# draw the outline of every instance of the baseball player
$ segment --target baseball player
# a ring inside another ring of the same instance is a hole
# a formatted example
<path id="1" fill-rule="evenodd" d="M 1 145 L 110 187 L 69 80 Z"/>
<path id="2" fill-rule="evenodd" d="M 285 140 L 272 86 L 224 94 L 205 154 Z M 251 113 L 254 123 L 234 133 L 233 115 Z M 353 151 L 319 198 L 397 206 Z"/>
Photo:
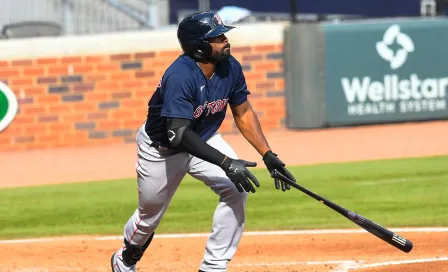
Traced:
<path id="1" fill-rule="evenodd" d="M 245 223 L 245 208 L 248 192 L 255 193 L 255 187 L 261 186 L 256 178 L 247 167 L 255 167 L 256 163 L 238 159 L 234 151 L 217 132 L 225 117 L 228 103 L 237 126 L 243 135 L 261 155 L 268 170 L 276 169 L 294 180 L 293 176 L 286 170 L 285 165 L 270 148 L 261 130 L 259 121 L 248 100 L 248 91 L 240 63 L 230 53 L 230 45 L 225 33 L 235 27 L 224 25 L 219 16 L 212 12 L 201 12 L 190 15 L 179 23 L 177 35 L 184 53 L 180 56 L 168 67 L 148 104 L 148 113 L 146 121 L 140 128 L 136 137 L 138 157 L 136 167 L 138 182 L 139 205 L 124 227 L 124 241 L 122 247 L 111 256 L 112 272 L 136 272 L 136 265 L 153 239 L 155 231 L 181 181 L 187 173 L 206 184 L 220 197 L 213 218 L 212 231 L 206 244 L 204 255 L 199 272 L 226 271 L 227 264 L 235 254 L 240 241 Z M 275 180 L 275 187 L 284 191 L 291 189 L 288 185 Z"/>

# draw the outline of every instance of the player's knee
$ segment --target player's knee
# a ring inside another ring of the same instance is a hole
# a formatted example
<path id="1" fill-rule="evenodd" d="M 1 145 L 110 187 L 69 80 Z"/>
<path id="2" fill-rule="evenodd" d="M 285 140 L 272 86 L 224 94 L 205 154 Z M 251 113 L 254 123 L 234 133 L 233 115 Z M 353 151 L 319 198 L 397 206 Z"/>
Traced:
<path id="1" fill-rule="evenodd" d="M 168 200 L 168 195 L 166 192 L 158 190 L 142 190 L 139 195 L 139 207 L 143 210 L 156 212 L 162 209 L 166 204 Z"/>

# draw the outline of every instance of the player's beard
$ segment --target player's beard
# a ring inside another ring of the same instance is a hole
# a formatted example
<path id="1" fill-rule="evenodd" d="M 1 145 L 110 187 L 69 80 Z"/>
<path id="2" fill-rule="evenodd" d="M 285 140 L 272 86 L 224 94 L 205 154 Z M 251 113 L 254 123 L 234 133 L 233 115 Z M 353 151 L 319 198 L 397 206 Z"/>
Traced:
<path id="1" fill-rule="evenodd" d="M 229 43 L 219 52 L 214 51 L 210 56 L 209 59 L 216 62 L 223 61 L 229 59 L 230 55 L 231 55 L 230 50 L 230 45 Z M 226 50 L 227 49 L 229 50 Z"/>

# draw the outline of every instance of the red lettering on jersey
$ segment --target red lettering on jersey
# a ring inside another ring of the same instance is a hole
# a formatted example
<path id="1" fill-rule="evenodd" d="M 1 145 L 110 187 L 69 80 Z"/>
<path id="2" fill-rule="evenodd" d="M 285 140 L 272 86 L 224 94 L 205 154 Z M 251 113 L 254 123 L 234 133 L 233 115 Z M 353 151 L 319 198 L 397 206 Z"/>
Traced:
<path id="1" fill-rule="evenodd" d="M 204 105 L 199 106 L 195 109 L 194 114 L 194 118 L 196 118 L 200 117 L 205 110 L 208 109 L 207 114 L 207 115 L 216 113 L 224 110 L 227 104 L 228 100 L 229 99 L 222 99 L 224 100 L 219 100 L 211 102 L 205 102 Z"/>
<path id="2" fill-rule="evenodd" d="M 194 118 L 197 118 L 201 116 L 203 112 L 203 107 L 202 105 L 198 107 L 197 107 L 195 111 L 194 112 Z"/>

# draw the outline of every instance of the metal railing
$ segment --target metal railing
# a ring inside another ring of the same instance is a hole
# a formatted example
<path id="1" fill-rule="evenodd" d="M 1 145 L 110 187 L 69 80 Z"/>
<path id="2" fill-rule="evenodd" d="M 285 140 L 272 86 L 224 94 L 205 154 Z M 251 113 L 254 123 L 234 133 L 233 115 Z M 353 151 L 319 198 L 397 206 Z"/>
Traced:
<path id="1" fill-rule="evenodd" d="M 168 0 L 0 0 L 0 27 L 11 24 L 26 22 L 40 22 L 55 23 L 61 26 L 62 32 L 67 35 L 78 35 L 94 33 L 116 32 L 142 29 L 156 27 L 164 23 L 166 19 L 160 17 L 168 13 Z"/>

